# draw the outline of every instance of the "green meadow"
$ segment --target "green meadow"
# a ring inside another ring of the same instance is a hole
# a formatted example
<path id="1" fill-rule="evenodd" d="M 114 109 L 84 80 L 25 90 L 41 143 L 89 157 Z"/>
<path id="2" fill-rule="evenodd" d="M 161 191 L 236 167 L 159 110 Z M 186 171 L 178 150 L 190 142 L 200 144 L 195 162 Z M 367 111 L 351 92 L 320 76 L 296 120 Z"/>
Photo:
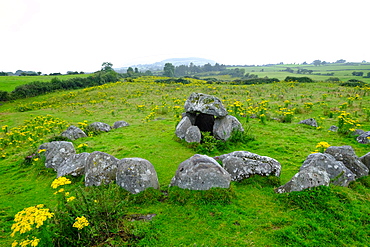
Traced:
<path id="1" fill-rule="evenodd" d="M 289 181 L 309 154 L 316 151 L 316 145 L 320 142 L 327 142 L 333 146 L 351 145 L 359 157 L 370 152 L 370 144 L 358 144 L 353 133 L 354 129 L 370 130 L 370 87 L 342 87 L 337 84 L 320 81 L 313 83 L 281 82 L 257 85 L 230 85 L 226 83 L 208 84 L 204 80 L 188 79 L 188 84 L 154 82 L 160 77 L 141 77 L 93 87 L 69 91 L 63 91 L 3 103 L 0 107 L 0 187 L 0 246 L 9 246 L 16 241 L 39 239 L 38 246 L 273 246 L 368 246 L 370 231 L 370 176 L 356 180 L 347 187 L 325 186 L 299 192 L 276 194 L 273 189 Z M 85 188 L 83 177 L 68 177 L 72 182 L 56 189 L 50 187 L 57 175 L 53 170 L 45 168 L 43 154 L 36 151 L 40 144 L 57 139 L 61 132 L 71 125 L 82 127 L 94 122 L 103 122 L 111 125 L 120 119 L 128 122 L 130 126 L 99 134 L 95 133 L 72 142 L 78 153 L 100 151 L 113 155 L 118 159 L 136 157 L 147 159 L 153 164 L 158 175 L 160 190 L 149 189 L 136 195 L 132 195 L 113 184 L 99 187 Z M 190 191 L 168 186 L 179 164 L 197 153 L 215 156 L 239 150 L 244 150 L 276 159 L 282 164 L 281 177 L 252 177 L 239 182 L 232 182 L 229 189 L 212 189 L 208 191 Z M 211 140 L 199 145 L 190 145 L 177 139 L 174 133 L 186 100 L 192 92 L 201 92 L 219 97 L 231 115 L 236 116 L 242 123 L 248 140 L 229 143 L 223 145 Z M 23 209 L 42 204 L 55 215 L 38 228 L 33 225 L 31 231 L 11 236 L 15 215 Z M 280 76 L 277 66 L 258 73 L 256 68 L 245 68 L 247 72 L 283 79 L 292 73 Z M 76 218 L 83 216 L 88 220 L 89 224 L 80 230 L 72 226 Z M 296 123 L 307 118 L 315 118 L 320 126 L 316 128 Z M 5 86 L 0 82 L 0 90 L 11 91 L 13 86 Z M 340 126 L 340 132 L 327 131 L 333 125 Z M 346 75 L 342 70 L 343 75 L 333 74 L 346 81 Z M 58 193 L 59 188 L 65 189 L 69 194 Z M 144 221 L 140 216 L 154 216 Z"/>

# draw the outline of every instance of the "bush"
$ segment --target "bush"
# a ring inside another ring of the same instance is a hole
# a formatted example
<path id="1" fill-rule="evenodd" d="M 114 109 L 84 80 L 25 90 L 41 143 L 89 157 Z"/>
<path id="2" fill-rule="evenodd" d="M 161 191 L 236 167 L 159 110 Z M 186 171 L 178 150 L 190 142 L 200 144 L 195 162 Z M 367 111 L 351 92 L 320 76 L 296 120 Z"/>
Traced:
<path id="1" fill-rule="evenodd" d="M 362 87 L 366 85 L 366 83 L 362 81 L 355 79 L 351 79 L 347 81 L 339 84 L 340 86 L 353 87 L 358 87 L 356 86 Z"/>
<path id="2" fill-rule="evenodd" d="M 292 81 L 296 81 L 302 83 L 311 83 L 315 81 L 308 77 L 299 77 L 287 76 L 285 79 L 286 82 Z"/>
<path id="3" fill-rule="evenodd" d="M 10 98 L 10 96 L 8 92 L 6 91 L 4 91 L 0 90 L 0 101 L 8 101 Z"/>
<path id="4" fill-rule="evenodd" d="M 337 77 L 331 77 L 327 79 L 326 82 L 340 82 L 341 80 Z"/>
<path id="5" fill-rule="evenodd" d="M 267 84 L 277 82 L 279 82 L 279 79 L 275 78 L 256 78 L 252 79 L 248 79 L 240 80 L 240 79 L 232 81 L 231 84 L 236 85 L 243 85 L 260 84 Z"/>

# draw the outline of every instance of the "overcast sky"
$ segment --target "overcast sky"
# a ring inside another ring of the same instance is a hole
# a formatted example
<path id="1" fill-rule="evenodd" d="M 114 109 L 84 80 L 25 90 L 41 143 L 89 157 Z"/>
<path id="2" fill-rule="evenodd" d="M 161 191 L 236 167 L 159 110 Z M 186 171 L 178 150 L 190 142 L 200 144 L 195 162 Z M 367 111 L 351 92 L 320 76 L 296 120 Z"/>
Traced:
<path id="1" fill-rule="evenodd" d="M 245 64 L 294 63 L 311 62 L 316 59 L 329 62 L 334 62 L 339 59 L 356 62 L 370 61 L 369 34 L 369 18 L 370 0 L 364 0 L 251 0 L 230 0 L 226 1 L 210 0 L 23 0 L 0 0 L 0 71 L 13 72 L 19 69 L 35 71 L 44 73 L 74 71 L 82 71 L 89 72 L 99 70 L 103 62 L 111 62 L 115 68 L 142 63 L 152 63 L 169 58 L 186 57 L 200 57 L 210 59 L 223 64 Z"/>

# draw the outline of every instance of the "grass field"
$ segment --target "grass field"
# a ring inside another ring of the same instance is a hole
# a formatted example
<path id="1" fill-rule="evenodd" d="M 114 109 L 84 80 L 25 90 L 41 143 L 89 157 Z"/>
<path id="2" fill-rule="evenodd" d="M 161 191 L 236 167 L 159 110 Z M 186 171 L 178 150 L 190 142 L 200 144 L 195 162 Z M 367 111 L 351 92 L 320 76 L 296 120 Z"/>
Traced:
<path id="1" fill-rule="evenodd" d="M 370 180 L 368 176 L 351 184 L 349 188 L 333 186 L 281 195 L 275 193 L 273 189 L 290 180 L 310 153 L 315 151 L 317 143 L 324 141 L 334 146 L 351 145 L 359 157 L 370 151 L 369 145 L 359 144 L 351 134 L 342 135 L 328 130 L 331 125 L 338 125 L 338 116 L 345 111 L 347 118 L 355 121 L 355 125 L 343 126 L 348 129 L 355 128 L 370 131 L 370 88 L 346 88 L 330 83 L 276 83 L 263 85 L 235 86 L 224 84 L 207 84 L 203 81 L 190 79 L 190 84 L 168 84 L 154 83 L 155 77 L 142 77 L 129 82 L 120 82 L 68 92 L 59 92 L 7 103 L 0 106 L 0 124 L 2 128 L 0 158 L 0 245 L 9 246 L 14 240 L 10 235 L 15 214 L 24 208 L 41 204 L 56 212 L 61 204 L 60 198 L 53 195 L 54 191 L 50 186 L 56 175 L 52 169 L 46 169 L 41 159 L 25 163 L 25 157 L 36 152 L 37 147 L 72 124 L 77 126 L 98 121 L 112 125 L 115 121 L 126 120 L 131 126 L 72 141 L 75 147 L 86 143 L 86 150 L 77 149 L 78 152 L 103 151 L 118 158 L 139 157 L 149 160 L 156 169 L 161 189 L 158 193 L 150 190 L 133 197 L 121 190 L 117 192 L 120 196 L 111 202 L 101 200 L 100 208 L 115 202 L 114 209 L 125 215 L 157 215 L 150 221 L 124 221 L 124 226 L 139 238 L 126 242 L 120 238 L 121 226 L 112 225 L 108 227 L 109 237 L 94 246 L 122 246 L 130 243 L 139 246 L 365 246 L 370 242 Z M 174 133 L 184 102 L 192 92 L 201 92 L 219 97 L 232 115 L 237 116 L 254 140 L 247 143 L 234 144 L 225 150 L 204 151 L 207 155 L 214 156 L 238 150 L 243 150 L 271 157 L 279 161 L 283 167 L 280 179 L 255 177 L 239 182 L 232 182 L 230 190 L 213 190 L 206 192 L 180 190 L 167 187 L 179 164 L 196 153 L 194 149 L 176 140 Z M 65 188 L 78 198 L 73 203 L 83 203 L 78 191 L 84 191 L 83 178 L 76 178 Z M 77 245 L 83 241 L 82 236 L 89 236 L 88 231 L 96 226 L 91 216 L 94 210 L 84 215 L 92 222 L 85 231 L 69 230 Z M 318 121 L 320 127 L 316 128 L 297 124 L 301 120 L 312 117 Z M 113 194 L 117 188 L 106 186 L 95 190 L 107 190 L 102 192 L 105 196 Z M 29 233 L 41 238 L 40 246 L 51 246 L 44 242 L 47 237 L 37 231 Z M 46 227 L 52 232 L 55 227 L 62 228 L 51 223 Z M 286 119 L 284 123 L 273 119 Z M 261 111 L 267 118 L 261 119 Z M 258 118 L 249 118 L 254 113 Z M 29 109 L 20 113 L 19 109 Z M 104 217 L 99 224 L 104 224 Z"/>
<path id="2" fill-rule="evenodd" d="M 36 81 L 45 82 L 49 82 L 55 77 L 60 79 L 61 80 L 66 80 L 71 78 L 80 77 L 87 77 L 91 75 L 89 74 L 81 74 L 77 75 L 70 75 L 50 76 L 0 76 L 0 91 L 6 91 L 10 92 L 16 88 L 14 87 Z"/>
<path id="3" fill-rule="evenodd" d="M 370 63 L 359 63 L 355 65 L 341 64 L 330 64 L 318 66 L 310 65 L 287 64 L 285 65 L 262 66 L 248 67 L 237 67 L 245 69 L 246 73 L 256 74 L 258 77 L 262 78 L 266 76 L 270 78 L 275 78 L 283 80 L 288 76 L 298 76 L 296 77 L 306 76 L 311 78 L 317 81 L 324 81 L 331 77 L 338 77 L 342 81 L 346 81 L 350 79 L 356 79 L 361 80 L 365 82 L 370 83 L 370 78 L 365 78 L 357 76 L 353 76 L 351 73 L 355 71 L 360 72 L 364 72 L 365 77 L 369 71 L 370 73 Z M 302 69 L 313 70 L 312 74 L 296 74 L 298 69 Z M 291 73 L 284 71 L 287 67 L 293 69 L 296 73 Z M 316 73 L 326 74 L 329 73 L 335 73 L 331 76 L 321 75 L 313 75 Z M 237 68 L 235 67 L 229 67 L 232 68 Z"/>

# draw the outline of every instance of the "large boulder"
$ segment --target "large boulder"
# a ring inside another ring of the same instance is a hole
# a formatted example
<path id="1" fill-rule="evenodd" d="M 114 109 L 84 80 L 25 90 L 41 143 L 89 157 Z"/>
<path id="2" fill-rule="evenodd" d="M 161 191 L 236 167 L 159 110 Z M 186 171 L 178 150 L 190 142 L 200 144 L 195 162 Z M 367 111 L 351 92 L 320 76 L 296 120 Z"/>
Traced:
<path id="1" fill-rule="evenodd" d="M 370 170 L 370 152 L 368 153 L 363 156 L 359 158 L 362 163 Z"/>
<path id="2" fill-rule="evenodd" d="M 260 156 L 260 155 L 245 151 L 236 151 L 231 153 L 222 155 L 214 158 L 217 160 L 220 160 L 225 170 L 230 174 L 233 181 L 240 181 L 253 175 L 269 176 L 271 175 L 276 176 L 280 176 L 281 168 L 281 164 L 276 160 L 272 158 L 265 156 Z"/>
<path id="3" fill-rule="evenodd" d="M 213 130 L 213 134 L 215 138 L 223 140 L 226 140 L 230 138 L 231 134 L 234 130 L 244 131 L 244 130 L 241 124 L 238 120 L 238 119 L 233 116 L 229 115 L 226 116 L 221 118 L 216 118 L 214 123 Z"/>
<path id="4" fill-rule="evenodd" d="M 122 127 L 126 127 L 130 125 L 125 121 L 116 121 L 113 125 L 113 129 L 121 128 Z"/>
<path id="5" fill-rule="evenodd" d="M 356 155 L 352 147 L 350 146 L 331 146 L 326 149 L 325 153 L 332 155 L 337 161 L 340 161 L 344 163 L 344 165 L 356 175 L 356 179 L 361 177 L 366 176 L 369 174 L 369 170 L 360 160 Z"/>
<path id="6" fill-rule="evenodd" d="M 86 133 L 79 128 L 73 125 L 71 125 L 68 129 L 61 133 L 61 136 L 65 137 L 71 140 L 75 140 L 80 138 L 87 137 Z"/>
<path id="7" fill-rule="evenodd" d="M 56 171 L 62 162 L 69 158 L 72 155 L 76 154 L 76 150 L 71 142 L 61 141 L 52 141 L 54 142 L 45 143 L 39 146 L 39 151 L 40 149 L 44 149 L 46 150 L 44 154 L 46 159 L 45 160 L 45 167 L 48 168 L 52 168 Z"/>
<path id="8" fill-rule="evenodd" d="M 179 123 L 176 128 L 176 130 L 175 132 L 177 137 L 181 138 L 179 139 L 184 139 L 186 135 L 186 130 L 187 132 L 188 128 L 192 126 L 191 122 L 188 116 L 184 116 Z"/>
<path id="9" fill-rule="evenodd" d="M 216 116 L 217 117 L 223 117 L 227 115 L 228 113 L 226 109 L 223 105 L 220 99 L 217 98 L 217 97 L 201 93 L 192 93 L 185 103 L 184 107 L 186 112 L 195 113 L 202 113 Z"/>
<path id="10" fill-rule="evenodd" d="M 196 143 L 200 143 L 201 139 L 201 133 L 198 127 L 196 126 L 192 126 L 188 128 L 185 135 L 185 141 L 189 143 L 196 142 Z"/>
<path id="11" fill-rule="evenodd" d="M 350 182 L 355 180 L 356 175 L 345 166 L 341 161 L 337 161 L 332 155 L 325 153 L 324 154 L 320 153 L 315 153 L 309 155 L 306 159 L 302 165 L 300 169 L 301 171 L 305 169 L 310 166 L 321 167 L 327 172 L 332 183 L 339 186 L 347 186 Z"/>
<path id="12" fill-rule="evenodd" d="M 98 132 L 109 132 L 111 130 L 111 126 L 105 123 L 101 122 L 94 122 L 90 124 L 87 128 Z"/>
<path id="13" fill-rule="evenodd" d="M 216 160 L 208 156 L 196 154 L 187 160 L 181 163 L 178 168 L 175 175 L 171 181 L 170 186 L 177 186 L 184 189 L 197 190 L 208 190 L 214 187 L 229 188 L 231 179 L 230 174 L 218 164 Z"/>
<path id="14" fill-rule="evenodd" d="M 145 190 L 150 187 L 155 189 L 159 189 L 159 185 L 157 175 L 153 165 L 147 160 L 140 158 L 124 158 L 118 162 L 117 166 L 116 183 L 123 188 L 131 193 L 135 194 Z"/>
<path id="15" fill-rule="evenodd" d="M 85 172 L 85 186 L 98 186 L 102 184 L 102 183 L 106 184 L 110 183 L 116 179 L 117 165 L 119 160 L 113 156 L 99 151 L 95 151 L 89 155 L 86 161 Z"/>
<path id="16" fill-rule="evenodd" d="M 88 156 L 91 154 L 89 153 L 84 152 L 79 154 L 74 154 L 70 156 L 66 159 L 58 166 L 56 170 L 57 172 L 57 177 L 59 177 L 69 175 L 75 176 L 84 175 L 85 173 L 85 168 Z"/>
<path id="17" fill-rule="evenodd" d="M 299 122 L 299 124 L 304 124 L 314 127 L 318 127 L 318 125 L 315 119 L 313 118 L 308 118 L 310 119 L 306 119 Z"/>
<path id="18" fill-rule="evenodd" d="M 328 186 L 330 182 L 330 178 L 328 173 L 326 172 L 324 168 L 317 166 L 309 166 L 301 170 L 296 174 L 295 174 L 291 180 L 285 184 L 275 189 L 276 194 L 277 193 L 285 193 L 293 191 L 301 191 L 308 188 L 316 187 L 322 185 Z"/>
<path id="19" fill-rule="evenodd" d="M 370 131 L 366 131 L 368 132 L 365 132 L 358 136 L 356 139 L 358 143 L 366 144 L 370 143 Z"/>

